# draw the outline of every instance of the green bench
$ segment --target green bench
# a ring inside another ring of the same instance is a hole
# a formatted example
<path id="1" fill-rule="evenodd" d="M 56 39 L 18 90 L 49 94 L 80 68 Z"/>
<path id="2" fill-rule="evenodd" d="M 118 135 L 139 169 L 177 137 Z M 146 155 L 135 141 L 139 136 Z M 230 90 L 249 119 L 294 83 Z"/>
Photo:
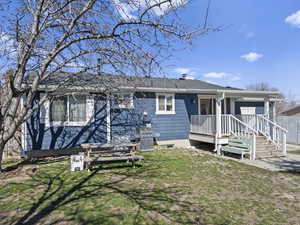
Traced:
<path id="1" fill-rule="evenodd" d="M 221 151 L 221 152 L 224 156 L 225 151 L 227 153 L 239 154 L 240 155 L 242 160 L 244 159 L 244 155 L 250 155 L 251 148 L 250 139 L 244 136 L 231 136 L 233 137 L 229 137 L 229 140 L 228 145 L 224 146 L 222 146 Z"/>

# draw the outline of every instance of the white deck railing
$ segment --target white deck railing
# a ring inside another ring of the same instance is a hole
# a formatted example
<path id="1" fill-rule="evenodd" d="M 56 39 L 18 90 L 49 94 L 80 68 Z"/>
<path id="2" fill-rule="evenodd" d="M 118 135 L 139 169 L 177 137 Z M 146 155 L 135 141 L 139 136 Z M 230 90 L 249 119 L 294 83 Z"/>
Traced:
<path id="1" fill-rule="evenodd" d="M 249 141 L 251 141 L 251 159 L 255 159 L 256 153 L 256 137 L 258 134 L 258 132 L 246 123 L 240 120 L 234 116 L 229 114 L 227 115 L 221 115 L 221 136 L 230 136 L 228 135 L 244 136 L 248 137 Z M 214 115 L 192 115 L 191 118 L 191 131 L 192 133 L 196 133 L 210 135 L 216 135 L 216 116 Z"/>
<path id="2" fill-rule="evenodd" d="M 254 129 L 264 136 L 270 141 L 274 144 L 276 145 L 277 149 L 282 151 L 284 155 L 285 153 L 286 155 L 286 136 L 288 131 L 274 122 L 262 115 L 239 115 L 238 117 L 244 122 L 248 124 Z"/>
<path id="3" fill-rule="evenodd" d="M 194 133 L 209 135 L 215 135 L 216 133 L 216 116 L 214 115 L 192 115 L 191 118 L 191 132 Z"/>
<path id="4" fill-rule="evenodd" d="M 262 135 L 266 137 L 271 142 L 276 145 L 277 149 L 282 151 L 286 155 L 286 138 L 287 130 L 272 121 L 261 115 L 233 115 L 229 114 L 227 115 L 221 115 L 221 135 L 224 136 L 234 135 L 241 136 L 246 136 L 252 139 L 252 156 L 255 159 L 256 146 L 255 141 L 257 135 Z M 216 135 L 216 115 L 191 115 L 191 132 L 194 133 L 210 135 Z"/>
<path id="5" fill-rule="evenodd" d="M 240 120 L 234 116 L 230 114 L 224 114 L 222 115 L 221 116 L 221 135 L 224 136 L 228 136 L 234 134 L 241 136 L 245 136 L 246 135 L 250 132 L 255 132 L 257 131 L 247 124 L 247 123 Z M 192 115 L 191 118 L 191 131 L 192 133 L 196 133 L 210 135 L 215 135 L 216 133 L 216 116 L 214 115 Z"/>

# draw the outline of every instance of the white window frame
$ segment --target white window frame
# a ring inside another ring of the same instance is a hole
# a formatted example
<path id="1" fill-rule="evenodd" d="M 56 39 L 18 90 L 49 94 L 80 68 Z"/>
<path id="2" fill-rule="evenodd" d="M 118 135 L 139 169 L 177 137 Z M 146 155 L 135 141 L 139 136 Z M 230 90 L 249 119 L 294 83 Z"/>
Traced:
<path id="1" fill-rule="evenodd" d="M 66 110 L 68 115 L 68 120 L 66 121 L 52 121 L 51 118 L 51 104 L 53 103 L 50 103 L 49 112 L 49 126 L 84 126 L 88 124 L 90 118 L 88 118 L 88 102 L 87 104 L 88 97 L 87 95 L 76 94 L 71 96 L 75 96 L 76 99 L 76 96 L 83 96 L 85 97 L 85 101 L 86 115 L 85 121 L 69 121 L 70 116 L 69 115 L 70 96 L 71 95 L 64 96 L 67 97 L 67 106 Z"/>
<path id="2" fill-rule="evenodd" d="M 133 93 L 129 93 L 124 92 L 120 93 L 113 93 L 113 108 L 116 109 L 132 109 L 134 108 Z M 124 99 L 124 95 L 128 95 L 130 96 L 129 103 L 130 104 L 122 104 L 124 103 L 115 104 L 114 99 L 116 95 L 121 96 L 123 96 Z"/>
<path id="3" fill-rule="evenodd" d="M 163 93 L 156 93 L 156 114 L 161 115 L 176 114 L 175 107 L 175 94 Z M 159 96 L 164 96 L 165 98 L 165 110 L 159 110 Z M 167 106 L 167 97 L 172 97 L 172 111 L 168 111 L 166 110 Z"/>

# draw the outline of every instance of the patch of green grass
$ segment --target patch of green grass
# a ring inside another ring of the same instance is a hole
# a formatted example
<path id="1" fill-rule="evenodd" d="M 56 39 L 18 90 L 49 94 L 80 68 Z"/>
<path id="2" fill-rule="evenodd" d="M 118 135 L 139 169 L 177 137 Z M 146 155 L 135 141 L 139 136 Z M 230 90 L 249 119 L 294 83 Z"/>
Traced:
<path id="1" fill-rule="evenodd" d="M 228 225 L 239 224 L 299 224 L 300 202 L 300 178 L 299 174 L 271 172 L 242 164 L 231 160 L 226 160 L 205 154 L 195 154 L 187 150 L 182 149 L 168 150 L 163 149 L 152 152 L 143 153 L 145 160 L 140 167 L 133 168 L 127 163 L 105 165 L 101 168 L 97 166 L 90 172 L 86 171 L 74 172 L 69 172 L 69 161 L 56 161 L 23 166 L 23 170 L 31 171 L 32 165 L 38 169 L 28 179 L 20 182 L 12 181 L 0 185 L 0 224 L 7 224 L 11 223 L 28 224 L 60 223 L 69 224 L 224 224 Z"/>

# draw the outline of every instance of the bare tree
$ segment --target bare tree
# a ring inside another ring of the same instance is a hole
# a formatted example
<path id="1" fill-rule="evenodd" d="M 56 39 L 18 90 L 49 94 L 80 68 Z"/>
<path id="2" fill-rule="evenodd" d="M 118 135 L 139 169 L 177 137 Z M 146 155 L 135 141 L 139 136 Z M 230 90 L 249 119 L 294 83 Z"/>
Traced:
<path id="1" fill-rule="evenodd" d="M 20 155 L 20 150 L 22 149 L 21 140 L 21 128 L 18 128 L 15 133 L 13 137 L 7 142 L 6 147 L 4 153 L 3 153 L 6 158 L 13 157 L 19 157 Z M 9 86 L 8 78 L 13 71 L 12 70 L 8 70 L 3 76 L 0 76 L 0 106 L 4 104 L 3 103 L 8 101 L 9 99 Z M 1 122 L 1 117 L 0 120 Z"/>
<path id="2" fill-rule="evenodd" d="M 0 69 L 12 69 L 6 76 L 7 99 L 0 102 L 0 166 L 1 164 L 3 150 L 6 144 L 13 136 L 22 123 L 49 98 L 47 94 L 38 101 L 34 100 L 42 82 L 50 78 L 57 72 L 62 70 L 94 73 L 99 72 L 103 73 L 129 75 L 150 75 L 155 71 L 161 70 L 161 62 L 170 55 L 176 42 L 189 44 L 192 36 L 202 34 L 210 30 L 206 24 L 202 27 L 188 28 L 182 24 L 176 12 L 187 4 L 187 0 L 24 0 L 16 1 L 2 0 L 0 10 L 0 22 L 6 26 L 0 27 L 1 37 L 0 41 L 5 43 L 7 48 L 3 48 L 0 57 L 1 65 Z M 26 82 L 28 75 L 35 73 L 31 84 Z M 57 84 L 56 88 L 63 86 L 63 84 Z M 23 106 L 20 110 L 21 100 Z"/>
<path id="3" fill-rule="evenodd" d="M 269 83 L 265 82 L 260 82 L 252 84 L 246 86 L 246 89 L 250 90 L 265 91 L 276 91 L 280 92 L 278 88 L 271 86 Z M 282 98 L 282 101 L 277 103 L 276 106 L 276 112 L 277 114 L 285 109 L 289 103 L 288 104 L 288 100 L 283 93 L 280 93 L 280 97 Z"/>
<path id="4" fill-rule="evenodd" d="M 265 82 L 257 82 L 259 83 L 250 84 L 246 86 L 246 89 L 251 90 L 266 91 L 279 91 L 279 89 L 271 86 L 269 83 Z"/>

